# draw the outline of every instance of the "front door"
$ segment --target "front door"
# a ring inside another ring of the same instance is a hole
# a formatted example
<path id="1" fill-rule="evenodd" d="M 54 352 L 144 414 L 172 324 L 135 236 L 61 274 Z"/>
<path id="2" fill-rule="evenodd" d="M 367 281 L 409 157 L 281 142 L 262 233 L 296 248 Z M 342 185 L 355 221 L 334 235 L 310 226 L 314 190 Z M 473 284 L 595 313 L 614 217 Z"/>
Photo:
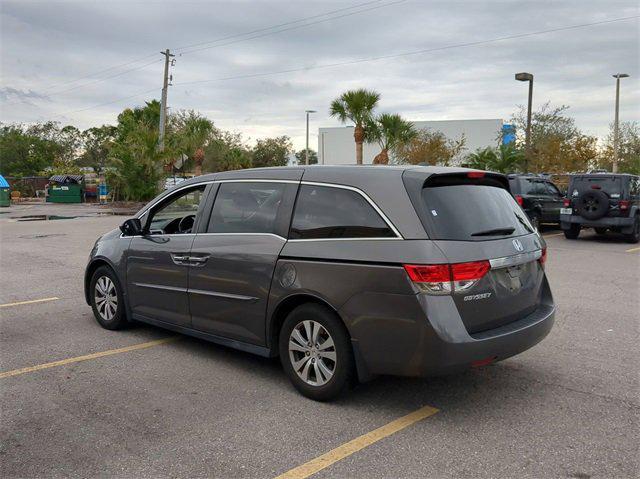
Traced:
<path id="1" fill-rule="evenodd" d="M 195 235 L 195 228 L 200 216 L 199 207 L 203 202 L 206 184 L 177 191 L 143 216 L 143 234 L 132 239 L 127 257 L 127 283 L 130 307 L 133 315 L 161 321 L 180 326 L 191 326 L 187 293 L 188 284 L 189 255 Z"/>
<path id="2" fill-rule="evenodd" d="M 189 299 L 193 328 L 199 330 L 253 344 L 265 345 L 265 317 L 269 291 L 273 273 L 279 254 L 285 243 L 298 182 L 256 181 L 224 182 L 220 184 L 206 232 L 197 234 L 191 249 L 192 265 L 189 271 Z"/>

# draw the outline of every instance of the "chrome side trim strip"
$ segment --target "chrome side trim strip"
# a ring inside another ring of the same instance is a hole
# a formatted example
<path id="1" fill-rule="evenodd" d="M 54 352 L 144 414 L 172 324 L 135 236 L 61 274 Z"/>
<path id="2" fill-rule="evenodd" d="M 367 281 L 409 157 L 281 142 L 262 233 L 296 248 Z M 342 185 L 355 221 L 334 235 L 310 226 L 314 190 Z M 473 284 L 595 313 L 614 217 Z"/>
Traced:
<path id="1" fill-rule="evenodd" d="M 492 269 L 496 269 L 508 267 L 523 264 L 537 260 L 543 255 L 541 250 L 531 252 L 523 253 L 511 256 L 492 259 L 489 260 Z"/>
<path id="2" fill-rule="evenodd" d="M 228 179 L 214 180 L 213 183 L 234 183 L 232 182 L 239 183 L 281 183 L 296 184 L 300 183 L 300 180 L 295 180 L 273 179 L 246 179 Z"/>
<path id="3" fill-rule="evenodd" d="M 160 285 L 145 283 L 140 283 L 134 282 L 133 284 L 136 286 L 144 288 L 157 289 L 170 291 L 181 292 L 187 292 L 186 288 L 175 287 L 171 286 Z"/>
<path id="4" fill-rule="evenodd" d="M 401 234 L 393 224 L 377 205 L 366 193 L 358 188 L 350 186 L 331 183 L 314 182 L 306 181 L 301 181 L 301 185 L 321 186 L 337 188 L 353 191 L 361 195 L 374 209 L 381 217 L 398 238 L 396 239 L 404 239 Z M 349 238 L 347 239 L 353 240 L 353 238 Z"/>
<path id="5" fill-rule="evenodd" d="M 207 232 L 203 233 L 197 233 L 196 236 L 254 236 L 271 236 L 279 239 L 286 242 L 287 239 L 279 235 L 272 233 L 257 233 L 259 232 L 251 233 L 212 233 Z"/>
<path id="6" fill-rule="evenodd" d="M 237 300 L 254 302 L 258 300 L 258 298 L 249 296 L 239 295 L 234 294 L 211 291 L 196 289 L 188 289 L 188 293 L 210 296 Z"/>
<path id="7" fill-rule="evenodd" d="M 393 241 L 404 240 L 400 237 L 364 237 L 360 238 L 356 237 L 349 237 L 347 238 L 313 238 L 293 239 L 289 239 L 288 242 L 307 242 L 330 241 Z"/>

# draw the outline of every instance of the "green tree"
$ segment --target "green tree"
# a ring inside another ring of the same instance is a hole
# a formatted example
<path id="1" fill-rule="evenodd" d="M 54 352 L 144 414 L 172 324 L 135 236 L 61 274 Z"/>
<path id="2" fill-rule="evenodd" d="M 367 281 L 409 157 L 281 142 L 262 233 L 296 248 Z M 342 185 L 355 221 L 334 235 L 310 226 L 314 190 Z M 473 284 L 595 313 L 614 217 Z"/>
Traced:
<path id="1" fill-rule="evenodd" d="M 374 91 L 363 89 L 358 89 L 345 92 L 338 98 L 333 101 L 330 106 L 330 115 L 336 117 L 343 123 L 350 121 L 355 124 L 354 133 L 354 138 L 356 146 L 356 164 L 363 164 L 363 144 L 366 139 L 366 126 L 371 124 L 373 116 L 374 110 L 378 104 L 380 98 L 380 94 Z"/>
<path id="2" fill-rule="evenodd" d="M 512 144 L 503 145 L 496 148 L 487 147 L 483 149 L 479 149 L 472 153 L 467 158 L 467 167 L 498 172 L 505 173 L 513 173 L 522 171 L 524 159 L 524 153 Z"/>
<path id="3" fill-rule="evenodd" d="M 253 167 L 263 167 L 284 166 L 288 163 L 288 158 L 293 149 L 293 146 L 288 136 L 280 136 L 280 137 L 261 139 L 257 140 L 256 144 L 252 150 L 252 161 Z"/>
<path id="4" fill-rule="evenodd" d="M 305 153 L 306 149 L 302 149 L 295 153 L 296 160 L 298 165 L 305 165 Z M 317 164 L 318 160 L 317 154 L 313 149 L 308 149 L 308 157 L 310 165 Z"/>
<path id="5" fill-rule="evenodd" d="M 465 147 L 466 139 L 463 134 L 457 139 L 450 139 L 441 132 L 424 129 L 418 131 L 414 138 L 408 142 L 399 146 L 395 156 L 395 162 L 402 164 L 412 164 L 416 165 L 421 164 L 448 166 L 461 154 Z"/>
<path id="6" fill-rule="evenodd" d="M 404 119 L 399 114 L 392 114 L 384 113 L 375 119 L 367 125 L 367 132 L 366 136 L 368 141 L 374 141 L 379 144 L 381 151 L 375 158 L 373 164 L 389 164 L 389 153 L 396 154 L 401 148 L 412 140 L 417 137 L 418 131 L 414 128 L 412 123 Z"/>
<path id="7" fill-rule="evenodd" d="M 94 172 L 99 176 L 103 175 L 109 162 L 110 154 L 116 134 L 117 128 L 110 125 L 102 125 L 104 126 L 90 128 L 82 132 L 83 151 L 78 160 L 79 165 L 93 168 Z"/>
<path id="8" fill-rule="evenodd" d="M 528 161 L 528 170 L 534 172 L 563 173 L 587 170 L 594 166 L 598 158 L 597 139 L 582 133 L 575 125 L 575 120 L 567 114 L 568 106 L 553 107 L 550 103 L 546 103 L 532 113 L 531 134 L 531 149 Z M 518 132 L 526 131 L 527 114 L 525 108 L 521 106 L 511 119 L 511 123 L 515 125 Z M 525 139 L 523 135 L 518 135 L 516 141 L 516 147 L 524 151 L 525 147 Z"/>
<path id="9" fill-rule="evenodd" d="M 228 132 L 216 129 L 204 152 L 203 170 L 210 172 L 216 172 L 250 168 L 252 165 L 251 152 L 246 148 L 241 134 Z"/>
<path id="10" fill-rule="evenodd" d="M 172 138 L 173 154 L 184 154 L 195 167 L 195 174 L 198 176 L 202 174 L 202 168 L 205 157 L 205 149 L 211 139 L 215 129 L 213 122 L 195 111 L 191 110 L 179 112 L 172 117 Z"/>
<path id="11" fill-rule="evenodd" d="M 619 126 L 618 169 L 619 172 L 640 175 L 640 125 L 634 121 L 632 122 L 621 122 Z M 611 123 L 609 135 L 606 138 L 598 159 L 598 167 L 611 171 L 614 154 L 614 125 Z"/>

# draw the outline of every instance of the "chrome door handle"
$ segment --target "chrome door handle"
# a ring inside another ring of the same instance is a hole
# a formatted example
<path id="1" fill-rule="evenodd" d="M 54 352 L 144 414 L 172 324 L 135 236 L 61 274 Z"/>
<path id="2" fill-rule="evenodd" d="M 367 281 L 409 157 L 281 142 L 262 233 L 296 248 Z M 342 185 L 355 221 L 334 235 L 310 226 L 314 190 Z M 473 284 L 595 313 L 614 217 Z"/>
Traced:
<path id="1" fill-rule="evenodd" d="M 171 257 L 173 262 L 178 265 L 188 265 L 189 263 L 190 258 L 188 255 L 178 254 L 173 254 L 172 252 Z"/>
<path id="2" fill-rule="evenodd" d="M 193 263 L 200 265 L 206 263 L 208 259 L 208 256 L 190 256 L 189 259 L 190 262 Z"/>

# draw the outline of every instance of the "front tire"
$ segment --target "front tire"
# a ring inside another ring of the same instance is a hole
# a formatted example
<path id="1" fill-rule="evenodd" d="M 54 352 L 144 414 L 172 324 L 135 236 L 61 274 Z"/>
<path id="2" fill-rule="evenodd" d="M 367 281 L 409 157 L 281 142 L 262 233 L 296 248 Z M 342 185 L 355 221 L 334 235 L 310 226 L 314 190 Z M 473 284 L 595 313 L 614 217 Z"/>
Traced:
<path id="1" fill-rule="evenodd" d="M 580 225 L 573 223 L 575 224 L 571 224 L 569 229 L 563 231 L 566 239 L 577 239 L 580 233 L 580 229 L 581 229 Z"/>
<path id="2" fill-rule="evenodd" d="M 106 266 L 102 266 L 96 269 L 92 276 L 90 284 L 90 292 L 91 304 L 95 318 L 102 327 L 109 330 L 120 330 L 128 325 L 124 311 L 124 303 L 122 291 L 118 280 L 112 269 Z"/>
<path id="3" fill-rule="evenodd" d="M 349 336 L 344 325 L 335 313 L 318 304 L 308 303 L 297 307 L 286 318 L 280 332 L 279 341 L 279 349 L 280 359 L 286 374 L 299 392 L 308 398 L 319 401 L 327 401 L 338 397 L 352 384 L 355 377 L 353 355 Z"/>

